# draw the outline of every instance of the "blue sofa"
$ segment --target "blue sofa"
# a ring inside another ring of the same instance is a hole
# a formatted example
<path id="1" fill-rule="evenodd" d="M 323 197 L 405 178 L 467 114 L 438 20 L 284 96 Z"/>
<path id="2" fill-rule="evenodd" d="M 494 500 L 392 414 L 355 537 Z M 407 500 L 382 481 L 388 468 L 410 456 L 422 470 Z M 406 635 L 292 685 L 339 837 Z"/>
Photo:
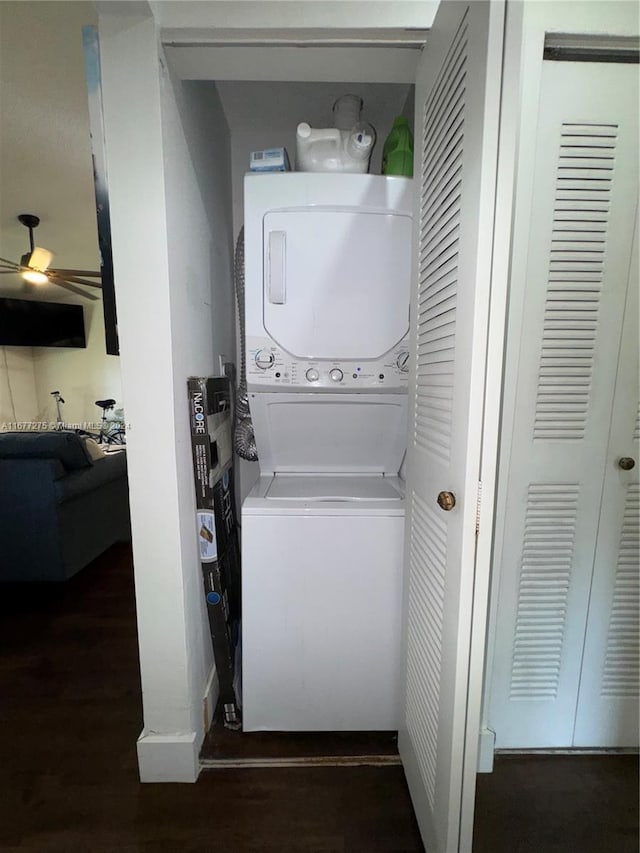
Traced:
<path id="1" fill-rule="evenodd" d="M 83 439 L 74 432 L 0 433 L 0 581 L 63 581 L 72 576 L 116 542 L 130 539 L 130 527 L 126 457 L 126 452 L 122 451 L 93 460 Z"/>

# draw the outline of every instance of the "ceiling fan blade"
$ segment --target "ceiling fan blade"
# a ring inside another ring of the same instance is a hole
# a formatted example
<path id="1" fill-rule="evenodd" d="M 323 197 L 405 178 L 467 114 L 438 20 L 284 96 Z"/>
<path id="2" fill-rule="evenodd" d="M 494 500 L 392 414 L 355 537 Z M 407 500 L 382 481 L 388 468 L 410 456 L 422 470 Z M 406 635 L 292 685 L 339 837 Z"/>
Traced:
<path id="1" fill-rule="evenodd" d="M 48 270 L 47 274 L 50 280 L 55 283 L 65 282 L 69 282 L 99 289 L 102 287 L 101 283 L 87 280 L 76 276 L 64 275 L 59 275 L 55 272 Z"/>
<path id="2" fill-rule="evenodd" d="M 83 270 L 55 268 L 50 268 L 46 272 L 61 275 L 64 277 L 72 276 L 91 277 L 101 278 L 101 272 Z"/>
<path id="3" fill-rule="evenodd" d="M 90 300 L 95 301 L 100 297 L 95 296 L 91 293 L 85 291 L 66 281 L 56 279 L 52 278 L 50 281 L 54 284 L 83 297 Z"/>
<path id="4" fill-rule="evenodd" d="M 0 274 L 12 274 L 14 275 L 18 274 L 18 270 L 14 268 L 6 268 L 0 267 Z"/>
<path id="5" fill-rule="evenodd" d="M 14 262 L 10 260 L 6 259 L 0 257 L 0 262 L 1 264 L 9 266 L 17 270 L 19 266 L 19 265 Z"/>

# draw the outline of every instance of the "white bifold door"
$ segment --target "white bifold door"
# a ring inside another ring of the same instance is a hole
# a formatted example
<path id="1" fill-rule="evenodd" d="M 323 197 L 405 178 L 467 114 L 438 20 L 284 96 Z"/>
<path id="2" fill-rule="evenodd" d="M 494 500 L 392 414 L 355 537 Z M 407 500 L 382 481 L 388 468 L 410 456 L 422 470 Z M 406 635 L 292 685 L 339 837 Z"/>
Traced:
<path id="1" fill-rule="evenodd" d="M 638 266 L 637 239 L 638 159 L 638 65 L 546 61 L 543 68 L 534 169 L 534 185 L 525 281 L 511 284 L 524 289 L 521 326 L 508 330 L 520 344 L 519 362 L 507 366 L 507 382 L 516 384 L 511 425 L 511 451 L 500 469 L 507 489 L 505 532 L 500 556 L 501 576 L 489 723 L 496 733 L 497 748 L 570 747 L 625 747 L 638 745 Z"/>
<path id="2" fill-rule="evenodd" d="M 410 375 L 404 613 L 404 718 L 400 728 L 399 747 L 421 833 L 429 853 L 470 851 L 479 719 L 476 696 L 469 696 L 471 629 L 474 595 L 477 503 L 478 499 L 494 209 L 504 13 L 502 2 L 444 2 L 440 4 L 417 74 L 414 178 L 416 189 L 414 268 L 411 302 L 411 371 Z"/>
<path id="3" fill-rule="evenodd" d="M 605 463 L 605 471 L 587 619 L 573 740 L 575 747 L 638 747 L 640 658 L 639 650 L 640 542 L 640 488 L 638 475 L 640 434 L 638 335 L 638 217 L 630 269 L 610 431 Z"/>

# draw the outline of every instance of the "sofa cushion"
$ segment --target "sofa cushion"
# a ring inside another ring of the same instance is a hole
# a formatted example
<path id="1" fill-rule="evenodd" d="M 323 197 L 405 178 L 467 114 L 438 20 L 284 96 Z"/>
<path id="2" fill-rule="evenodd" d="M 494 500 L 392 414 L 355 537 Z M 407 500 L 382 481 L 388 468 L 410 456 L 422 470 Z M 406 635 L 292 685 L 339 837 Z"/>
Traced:
<path id="1" fill-rule="evenodd" d="M 91 437 L 85 436 L 83 438 L 85 449 L 90 458 L 95 462 L 104 458 L 105 452 L 104 447 Z"/>
<path id="2" fill-rule="evenodd" d="M 93 463 L 80 436 L 73 432 L 63 431 L 50 431 L 48 432 L 16 432 L 0 433 L 0 459 L 56 459 L 60 461 L 66 470 L 70 472 L 90 467 Z"/>
<path id="3" fill-rule="evenodd" d="M 74 498 L 82 496 L 114 480 L 127 477 L 126 452 L 122 451 L 104 455 L 102 459 L 98 459 L 89 470 L 84 469 L 71 472 L 56 482 L 55 487 L 58 503 L 63 503 Z"/>

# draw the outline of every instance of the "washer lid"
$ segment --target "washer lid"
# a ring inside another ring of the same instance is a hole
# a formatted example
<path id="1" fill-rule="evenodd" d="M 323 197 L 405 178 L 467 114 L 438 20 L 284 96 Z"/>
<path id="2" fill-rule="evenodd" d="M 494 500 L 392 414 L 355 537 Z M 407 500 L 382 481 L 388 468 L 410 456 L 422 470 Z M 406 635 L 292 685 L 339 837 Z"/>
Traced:
<path id="1" fill-rule="evenodd" d="M 264 216 L 263 233 L 264 268 L 264 328 L 283 349 L 300 358 L 364 360 L 378 358 L 393 348 L 407 334 L 410 293 L 412 218 L 407 214 L 338 209 L 305 208 L 292 211 L 273 211 Z"/>
<path id="2" fill-rule="evenodd" d="M 382 476 L 352 476 L 330 475 L 326 476 L 308 475 L 275 475 L 265 494 L 266 499 L 281 500 L 334 501 L 400 501 L 403 497 L 397 485 L 391 480 Z M 393 478 L 398 485 L 398 478 Z"/>

